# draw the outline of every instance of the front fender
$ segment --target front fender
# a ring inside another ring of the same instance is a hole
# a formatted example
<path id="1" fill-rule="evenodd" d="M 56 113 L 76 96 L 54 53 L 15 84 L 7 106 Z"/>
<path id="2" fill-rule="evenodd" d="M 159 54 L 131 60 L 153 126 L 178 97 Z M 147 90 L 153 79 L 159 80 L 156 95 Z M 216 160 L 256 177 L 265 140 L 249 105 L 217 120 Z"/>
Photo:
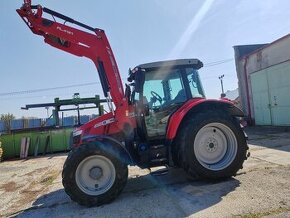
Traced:
<path id="1" fill-rule="evenodd" d="M 112 154 L 121 160 L 130 165 L 134 165 L 134 162 L 130 154 L 126 148 L 120 142 L 113 138 L 109 136 L 101 135 L 89 135 L 91 136 L 86 136 L 83 138 L 82 139 L 82 143 L 91 142 L 95 142 L 96 146 L 98 146 L 104 150 Z"/>
<path id="2" fill-rule="evenodd" d="M 240 109 L 233 105 L 233 103 L 227 100 L 222 100 L 208 99 L 200 98 L 198 99 L 192 99 L 188 101 L 171 116 L 167 127 L 166 139 L 172 141 L 175 137 L 177 133 L 179 127 L 182 122 L 189 114 L 201 112 L 208 110 L 223 110 L 227 113 L 231 115 L 231 116 L 242 117 L 244 116 L 244 114 Z"/>

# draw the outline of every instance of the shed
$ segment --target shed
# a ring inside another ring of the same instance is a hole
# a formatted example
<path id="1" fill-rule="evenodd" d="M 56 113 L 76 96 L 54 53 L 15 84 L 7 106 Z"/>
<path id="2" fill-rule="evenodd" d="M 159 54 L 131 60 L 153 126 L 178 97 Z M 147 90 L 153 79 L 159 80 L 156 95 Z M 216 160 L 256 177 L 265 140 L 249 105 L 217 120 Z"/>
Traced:
<path id="1" fill-rule="evenodd" d="M 237 75 L 239 82 L 239 93 L 241 102 L 241 106 L 248 119 L 252 124 L 261 125 L 286 126 L 290 126 L 290 34 L 268 44 L 234 46 L 236 66 Z"/>

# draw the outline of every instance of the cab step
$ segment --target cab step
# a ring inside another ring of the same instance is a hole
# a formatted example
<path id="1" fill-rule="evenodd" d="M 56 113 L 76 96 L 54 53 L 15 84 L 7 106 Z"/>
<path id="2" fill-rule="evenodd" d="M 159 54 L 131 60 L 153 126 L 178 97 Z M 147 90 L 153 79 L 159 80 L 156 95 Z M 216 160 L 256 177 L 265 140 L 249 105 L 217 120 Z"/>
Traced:
<path id="1" fill-rule="evenodd" d="M 153 176 L 160 176 L 168 174 L 169 168 L 166 164 L 165 166 L 161 166 L 157 167 L 147 168 L 150 170 L 150 174 Z"/>

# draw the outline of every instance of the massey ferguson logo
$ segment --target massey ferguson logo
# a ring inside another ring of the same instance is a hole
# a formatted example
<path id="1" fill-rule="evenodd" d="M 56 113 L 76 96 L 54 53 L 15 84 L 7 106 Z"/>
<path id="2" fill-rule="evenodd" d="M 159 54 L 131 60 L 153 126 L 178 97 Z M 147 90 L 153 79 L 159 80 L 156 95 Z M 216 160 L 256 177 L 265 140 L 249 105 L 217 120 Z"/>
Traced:
<path id="1" fill-rule="evenodd" d="M 71 35 L 74 35 L 73 32 L 72 32 L 68 30 L 62 29 L 61 27 L 57 26 L 56 29 L 60 31 L 64 32 Z"/>
<path id="2" fill-rule="evenodd" d="M 94 128 L 97 128 L 101 126 L 104 126 L 111 123 L 115 122 L 115 119 L 114 118 L 110 118 L 110 119 L 105 120 L 94 125 Z"/>

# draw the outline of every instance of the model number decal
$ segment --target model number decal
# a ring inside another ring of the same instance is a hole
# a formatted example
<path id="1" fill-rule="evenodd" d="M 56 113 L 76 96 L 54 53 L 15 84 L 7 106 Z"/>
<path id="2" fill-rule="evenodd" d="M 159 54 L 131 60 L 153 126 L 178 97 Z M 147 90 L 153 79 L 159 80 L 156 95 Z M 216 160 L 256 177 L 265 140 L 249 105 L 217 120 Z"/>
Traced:
<path id="1" fill-rule="evenodd" d="M 74 35 L 73 32 L 65 29 L 63 29 L 59 26 L 57 26 L 56 29 L 60 31 L 64 32 L 71 35 Z"/>
<path id="2" fill-rule="evenodd" d="M 94 125 L 94 128 L 98 128 L 98 127 L 102 126 L 115 122 L 115 119 L 114 118 L 110 118 L 110 119 L 105 120 Z"/>

